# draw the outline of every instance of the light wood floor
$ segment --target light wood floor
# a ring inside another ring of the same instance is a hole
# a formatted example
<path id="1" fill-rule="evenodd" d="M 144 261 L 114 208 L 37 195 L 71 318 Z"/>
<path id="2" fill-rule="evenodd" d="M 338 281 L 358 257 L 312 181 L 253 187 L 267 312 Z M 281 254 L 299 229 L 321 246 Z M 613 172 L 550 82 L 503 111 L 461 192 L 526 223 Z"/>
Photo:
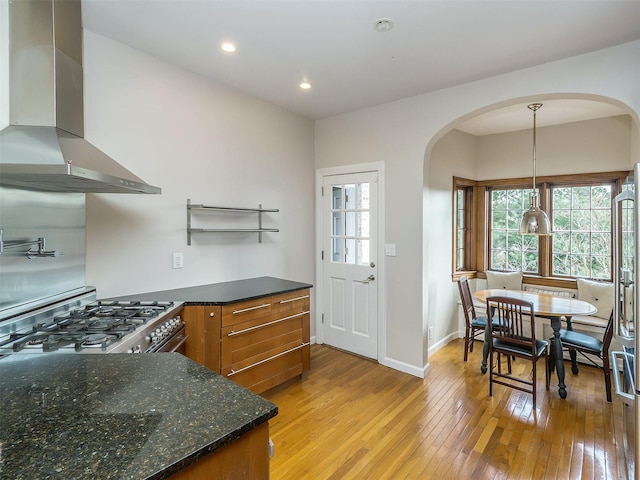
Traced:
<path id="1" fill-rule="evenodd" d="M 263 395 L 279 406 L 279 415 L 270 421 L 275 454 L 271 461 L 271 480 L 310 479 L 495 479 L 626 479 L 623 452 L 614 439 L 622 430 L 621 403 L 614 398 L 613 404 L 606 402 L 602 372 L 584 365 L 576 376 L 567 368 L 568 399 L 563 400 L 558 397 L 555 376 L 550 392 L 545 391 L 543 360 L 539 364 L 537 409 L 533 409 L 531 395 L 496 384 L 493 396 L 488 396 L 488 376 L 479 372 L 481 350 L 477 344 L 467 363 L 462 362 L 463 340 L 455 340 L 430 357 L 430 367 L 426 379 L 417 378 L 326 346 L 314 345 L 311 351 L 311 369 L 300 381 L 276 388 Z M 524 362 L 517 360 L 518 367 L 524 367 Z"/>

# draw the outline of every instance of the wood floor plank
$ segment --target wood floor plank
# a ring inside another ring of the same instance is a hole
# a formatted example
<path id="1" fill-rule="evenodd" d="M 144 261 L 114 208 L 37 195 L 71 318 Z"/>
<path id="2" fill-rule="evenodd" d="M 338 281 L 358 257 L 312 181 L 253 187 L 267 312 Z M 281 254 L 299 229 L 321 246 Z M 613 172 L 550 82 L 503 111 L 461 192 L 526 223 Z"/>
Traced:
<path id="1" fill-rule="evenodd" d="M 627 479 L 621 452 L 622 406 L 619 401 L 606 402 L 601 370 L 582 365 L 577 376 L 567 372 L 568 399 L 559 398 L 555 381 L 548 392 L 544 387 L 544 373 L 538 372 L 537 406 L 532 405 L 532 395 L 496 384 L 493 397 L 489 397 L 488 376 L 479 372 L 481 347 L 470 354 L 468 363 L 462 361 L 463 342 L 456 339 L 431 356 L 427 378 L 421 379 L 396 371 L 359 357 L 321 345 L 312 345 L 311 370 L 299 381 L 274 388 L 262 395 L 278 405 L 279 413 L 270 423 L 270 434 L 275 446 L 275 455 L 271 461 L 271 479 L 276 480 L 303 479 L 322 480 L 375 479 L 519 479 Z M 523 362 L 516 361 L 513 369 L 527 369 Z"/>

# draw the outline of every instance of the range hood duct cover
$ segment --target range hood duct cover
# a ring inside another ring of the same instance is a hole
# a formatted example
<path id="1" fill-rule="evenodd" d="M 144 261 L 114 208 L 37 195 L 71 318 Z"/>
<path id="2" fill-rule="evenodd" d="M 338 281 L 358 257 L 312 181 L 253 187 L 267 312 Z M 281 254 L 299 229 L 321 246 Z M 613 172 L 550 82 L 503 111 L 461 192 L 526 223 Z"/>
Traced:
<path id="1" fill-rule="evenodd" d="M 77 0 L 9 0 L 9 78 L 10 126 L 0 131 L 0 185 L 44 191 L 110 193 L 161 193 L 160 188 L 149 185 L 96 147 L 84 139 L 81 1 Z"/>

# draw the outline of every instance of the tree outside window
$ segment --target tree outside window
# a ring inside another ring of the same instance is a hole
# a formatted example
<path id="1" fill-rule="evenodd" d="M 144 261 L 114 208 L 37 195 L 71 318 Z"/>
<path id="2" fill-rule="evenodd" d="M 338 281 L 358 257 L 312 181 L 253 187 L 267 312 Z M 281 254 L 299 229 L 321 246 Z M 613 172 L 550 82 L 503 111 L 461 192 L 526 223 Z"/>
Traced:
<path id="1" fill-rule="evenodd" d="M 490 269 L 506 271 L 520 271 L 537 274 L 539 269 L 538 240 L 536 236 L 524 236 L 520 234 L 519 230 L 522 213 L 528 208 L 531 189 L 515 189 L 501 190 L 493 189 L 491 193 L 490 249 Z"/>
<path id="2" fill-rule="evenodd" d="M 611 279 L 611 248 L 612 244 L 611 215 L 612 185 L 597 185 L 592 186 L 552 188 L 552 275 L 557 276 L 583 277 L 598 279 Z"/>

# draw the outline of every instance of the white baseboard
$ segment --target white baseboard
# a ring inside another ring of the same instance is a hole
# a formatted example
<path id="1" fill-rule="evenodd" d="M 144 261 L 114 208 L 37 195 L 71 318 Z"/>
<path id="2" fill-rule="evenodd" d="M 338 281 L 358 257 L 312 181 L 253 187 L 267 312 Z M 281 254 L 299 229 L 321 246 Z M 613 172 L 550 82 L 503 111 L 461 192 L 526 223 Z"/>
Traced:
<path id="1" fill-rule="evenodd" d="M 383 365 L 402 372 L 421 378 L 425 378 L 427 372 L 429 368 L 429 364 L 428 364 L 421 368 L 387 357 L 378 362 Z"/>
<path id="2" fill-rule="evenodd" d="M 460 334 L 460 332 L 454 332 L 434 344 L 429 346 L 428 353 L 429 356 L 433 355 L 436 352 L 441 348 L 450 342 L 458 338 L 464 338 L 464 333 Z"/>

